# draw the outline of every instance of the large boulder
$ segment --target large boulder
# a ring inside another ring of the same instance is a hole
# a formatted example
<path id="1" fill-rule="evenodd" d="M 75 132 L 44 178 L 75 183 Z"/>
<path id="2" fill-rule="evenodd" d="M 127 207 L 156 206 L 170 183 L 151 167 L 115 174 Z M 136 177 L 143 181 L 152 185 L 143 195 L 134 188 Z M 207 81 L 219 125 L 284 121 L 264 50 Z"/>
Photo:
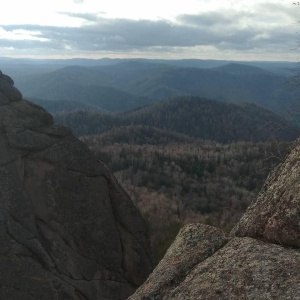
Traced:
<path id="1" fill-rule="evenodd" d="M 23 99 L 21 94 L 13 85 L 12 79 L 0 72 L 0 271 L 0 300 L 33 300 L 37 299 L 50 300 L 84 300 L 127 299 L 147 277 L 152 266 L 145 222 L 131 200 L 102 162 L 95 157 L 84 144 L 75 138 L 67 128 L 54 124 L 52 116 L 40 107 Z"/>
<path id="2" fill-rule="evenodd" d="M 185 228 L 181 231 L 163 259 L 146 281 L 129 300 L 187 300 L 202 299 L 208 300 L 229 299 L 234 300 L 263 299 L 300 299 L 300 275 L 299 270 L 300 258 L 300 143 L 298 140 L 286 160 L 271 173 L 258 197 L 251 205 L 226 240 L 224 235 L 216 229 L 208 229 L 203 225 L 188 225 L 195 229 L 191 239 L 190 231 Z"/>
<path id="3" fill-rule="evenodd" d="M 131 300 L 146 299 L 171 299 L 169 293 L 181 283 L 194 267 L 204 261 L 224 245 L 227 241 L 224 233 L 210 226 L 199 224 L 189 224 L 182 228 L 171 246 L 162 260 L 140 289 L 130 298 Z"/>
<path id="4" fill-rule="evenodd" d="M 221 249 L 191 270 L 190 272 L 178 286 L 168 293 L 166 297 L 152 299 L 185 300 L 204 299 L 208 300 L 223 299 L 250 300 L 281 299 L 300 299 L 300 278 L 299 274 L 300 254 L 298 251 L 291 249 L 286 249 L 280 246 L 249 238 L 236 238 L 231 240 Z"/>
<path id="5" fill-rule="evenodd" d="M 269 176 L 263 188 L 255 201 L 250 206 L 232 232 L 232 235 L 242 237 L 246 236 L 264 240 L 273 243 L 289 247 L 300 248 L 300 160 L 300 139 L 294 143 L 292 151 L 283 163 L 276 168 Z"/>

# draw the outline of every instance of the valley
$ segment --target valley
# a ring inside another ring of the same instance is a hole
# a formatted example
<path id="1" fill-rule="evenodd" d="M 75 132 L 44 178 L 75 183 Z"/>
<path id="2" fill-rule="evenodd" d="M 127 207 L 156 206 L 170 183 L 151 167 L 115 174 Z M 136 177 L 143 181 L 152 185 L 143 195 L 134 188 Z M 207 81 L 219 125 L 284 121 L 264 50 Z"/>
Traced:
<path id="1" fill-rule="evenodd" d="M 298 90 L 289 86 L 289 64 L 277 63 L 244 64 L 222 61 L 191 61 L 104 60 L 97 66 L 88 61 L 80 62 L 78 66 L 58 64 L 54 65 L 33 66 L 16 78 L 16 82 L 25 96 L 31 101 L 42 106 L 54 116 L 56 122 L 70 127 L 74 135 L 80 138 L 93 152 L 97 159 L 104 161 L 140 210 L 148 225 L 154 261 L 158 263 L 182 226 L 187 223 L 196 222 L 217 226 L 228 233 L 248 206 L 257 196 L 270 171 L 283 161 L 289 152 L 294 140 L 299 137 L 297 106 Z"/>
<path id="2" fill-rule="evenodd" d="M 236 223 L 251 202 L 255 199 L 270 171 L 276 166 L 283 161 L 291 146 L 289 142 L 266 141 L 257 143 L 241 141 L 228 144 L 223 144 L 213 141 L 207 141 L 192 139 L 186 136 L 167 134 L 161 131 L 143 127 L 135 127 L 131 126 L 100 135 L 82 137 L 81 140 L 85 142 L 99 159 L 104 161 L 108 166 L 139 209 L 149 225 L 152 251 L 157 264 L 175 237 L 179 229 L 185 224 L 196 222 L 212 225 L 222 229 L 228 233 Z"/>

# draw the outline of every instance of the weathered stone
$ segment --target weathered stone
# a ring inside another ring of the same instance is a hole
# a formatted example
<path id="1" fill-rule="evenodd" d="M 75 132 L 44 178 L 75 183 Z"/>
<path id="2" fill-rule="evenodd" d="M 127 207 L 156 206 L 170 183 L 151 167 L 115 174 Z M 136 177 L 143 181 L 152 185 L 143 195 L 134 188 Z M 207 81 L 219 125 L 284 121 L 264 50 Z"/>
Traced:
<path id="1" fill-rule="evenodd" d="M 8 104 L 10 102 L 8 97 L 6 97 L 1 91 L 0 94 L 0 106 Z"/>
<path id="2" fill-rule="evenodd" d="M 66 127 L 61 125 L 56 125 L 56 124 L 50 127 L 45 127 L 41 128 L 38 130 L 40 133 L 44 133 L 50 136 L 60 136 L 64 137 L 69 135 L 71 134 L 71 130 L 70 129 Z"/>
<path id="3" fill-rule="evenodd" d="M 55 141 L 51 135 L 45 134 L 47 132 L 51 132 L 51 128 L 53 124 L 53 119 L 50 114 L 40 107 L 24 101 L 17 102 L 14 102 L 9 105 L 3 106 L 0 111 L 0 120 L 4 129 L 5 127 L 6 137 L 11 148 L 14 149 L 30 150 L 34 151 L 43 149 L 53 144 Z M 58 131 L 55 127 L 53 130 Z"/>
<path id="4" fill-rule="evenodd" d="M 0 78 L 1 78 L 9 84 L 12 85 L 14 85 L 14 81 L 13 80 L 10 76 L 3 74 L 2 75 Z"/>
<path id="5" fill-rule="evenodd" d="M 0 127 L 0 154 L 1 152 L 0 161 L 0 166 L 4 165 L 8 163 L 18 159 L 20 156 L 25 154 L 25 151 L 19 149 L 15 149 L 11 148 L 9 144 L 8 139 L 5 133 L 5 129 Z"/>
<path id="6" fill-rule="evenodd" d="M 14 133 L 7 133 L 7 137 L 9 141 L 10 146 L 13 148 L 18 149 L 35 151 L 44 149 L 52 145 L 53 143 L 53 139 L 49 136 L 45 134 L 41 134 L 28 129 L 24 130 L 25 131 Z"/>
<path id="7" fill-rule="evenodd" d="M 225 244 L 226 244 L 227 240 L 223 232 L 213 227 L 200 224 L 189 224 L 182 228 L 171 246 L 162 260 L 147 280 L 136 292 L 129 300 L 148 299 L 163 299 L 184 280 L 188 273 L 197 265 L 212 255 Z"/>
<path id="8" fill-rule="evenodd" d="M 285 161 L 271 173 L 264 187 L 256 200 L 248 209 L 231 234 L 231 240 L 225 245 L 221 247 L 226 242 L 219 237 L 219 247 L 203 256 L 195 254 L 198 260 L 193 260 L 189 250 L 177 241 L 190 241 L 189 236 L 185 229 L 181 232 L 159 265 L 145 282 L 130 299 L 135 300 L 216 300 L 220 299 L 243 300 L 287 299 L 300 300 L 300 275 L 299 271 L 300 257 L 300 197 L 300 141 L 296 141 L 292 151 Z M 213 245 L 209 238 L 215 236 L 208 233 L 204 234 L 195 247 L 195 251 L 200 251 L 208 245 Z M 202 227 L 193 228 L 201 233 Z M 181 263 L 186 261 L 183 271 Z"/>
<path id="9" fill-rule="evenodd" d="M 247 300 L 251 299 L 256 300 L 271 299 L 275 300 L 292 299 L 300 299 L 300 278 L 299 274 L 300 254 L 298 251 L 267 243 L 249 238 L 237 238 L 232 240 L 224 247 L 200 264 L 190 272 L 182 283 L 162 299 L 183 300 L 187 299 L 212 300 L 222 299 L 241 300 Z"/>
<path id="10" fill-rule="evenodd" d="M 38 299 L 45 300 L 73 300 L 77 299 L 79 300 L 84 299 L 76 287 L 69 284 L 63 280 L 49 272 L 37 261 L 29 256 L 21 255 L 14 255 L 10 254 L 10 255 L 0 257 L 0 300 L 34 300 Z"/>
<path id="11" fill-rule="evenodd" d="M 146 281 L 129 300 L 191 300 L 195 299 L 204 300 L 230 299 L 234 300 L 263 299 L 300 299 L 300 278 L 298 268 L 300 261 L 300 253 L 295 250 L 249 238 L 234 238 L 221 248 L 219 243 L 226 240 L 221 235 L 217 234 L 209 243 L 205 243 L 205 235 L 195 246 L 194 251 L 181 252 L 185 247 L 181 248 L 179 241 L 183 239 L 188 246 L 189 236 L 177 238 L 163 259 Z M 207 253 L 199 251 L 200 257 L 197 257 L 197 249 L 203 249 L 208 245 L 212 245 L 218 240 L 216 249 L 210 248 Z M 190 258 L 194 262 L 187 262 Z M 195 257 L 191 256 L 192 252 L 194 252 Z M 187 234 L 184 230 L 181 234 Z M 200 241 L 204 241 L 204 246 Z"/>
<path id="12" fill-rule="evenodd" d="M 5 79 L 1 78 L 0 79 L 0 92 L 1 92 L 6 96 L 8 97 L 11 102 L 18 101 L 22 100 L 22 95 L 19 90 L 9 83 L 5 77 Z"/>
<path id="13" fill-rule="evenodd" d="M 41 108 L 39 109 L 24 101 L 14 102 L 9 105 L 2 106 L 0 110 L 0 121 L 5 129 L 6 133 L 14 134 L 18 132 L 22 132 L 28 129 L 32 130 L 39 131 L 44 127 L 51 126 L 53 123 L 53 119 L 51 115 Z"/>
<path id="14" fill-rule="evenodd" d="M 13 93 L 7 92 L 10 101 L 0 107 L 0 274 L 0 299 L 21 300 L 25 299 L 64 300 L 91 300 L 126 299 L 146 278 L 152 268 L 150 248 L 148 243 L 145 222 L 131 200 L 104 165 L 89 150 L 86 145 L 74 138 L 68 129 L 62 126 L 54 125 L 52 116 L 40 107 L 24 100 L 15 102 Z M 5 82 L 2 74 L 2 91 L 11 91 L 6 85 L 12 85 L 8 78 Z"/>
<path id="15" fill-rule="evenodd" d="M 275 170 L 271 173 L 258 197 L 249 207 L 246 212 L 232 232 L 232 235 L 242 237 L 247 236 L 286 246 L 290 246 L 300 248 L 300 160 L 300 142 L 297 140 L 290 154 L 282 164 Z"/>

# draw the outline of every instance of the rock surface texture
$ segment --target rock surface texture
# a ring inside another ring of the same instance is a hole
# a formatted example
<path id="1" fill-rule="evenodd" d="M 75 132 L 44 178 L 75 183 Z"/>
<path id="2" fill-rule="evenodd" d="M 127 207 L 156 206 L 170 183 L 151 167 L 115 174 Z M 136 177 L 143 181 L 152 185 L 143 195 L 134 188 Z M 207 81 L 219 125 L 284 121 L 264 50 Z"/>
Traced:
<path id="1" fill-rule="evenodd" d="M 129 300 L 189 300 L 202 299 L 209 300 L 228 299 L 233 300 L 300 299 L 300 166 L 300 141 L 296 141 L 292 151 L 285 161 L 270 174 L 265 185 L 255 201 L 253 202 L 227 239 L 221 231 L 205 225 L 195 224 L 188 225 L 181 230 L 174 242 L 163 259 L 146 281 Z"/>
<path id="2" fill-rule="evenodd" d="M 21 94 L 13 85 L 13 80 L 0 72 L 0 294 L 0 300 L 84 300 L 127 299 L 146 278 L 151 271 L 151 258 L 144 221 L 130 199 L 103 164 L 97 160 L 85 145 L 72 136 L 68 129 L 54 124 L 51 115 L 41 108 L 23 99 Z"/>

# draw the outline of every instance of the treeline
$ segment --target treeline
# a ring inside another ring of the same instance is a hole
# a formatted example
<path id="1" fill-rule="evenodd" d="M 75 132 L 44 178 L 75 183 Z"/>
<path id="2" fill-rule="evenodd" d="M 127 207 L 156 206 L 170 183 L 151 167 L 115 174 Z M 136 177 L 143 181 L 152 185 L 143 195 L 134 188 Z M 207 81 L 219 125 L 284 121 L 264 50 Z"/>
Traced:
<path id="1" fill-rule="evenodd" d="M 100 159 L 106 163 L 135 202 L 149 224 L 153 251 L 158 262 L 180 227 L 184 224 L 196 221 L 217 226 L 228 232 L 260 190 L 270 170 L 283 160 L 289 148 L 289 143 L 266 142 L 262 143 L 241 142 L 226 144 L 198 140 L 181 143 L 179 136 L 177 142 L 169 142 L 162 137 L 162 143 L 158 145 L 155 139 L 153 144 L 136 143 L 132 140 L 126 144 L 113 141 L 113 135 L 109 141 L 106 134 L 101 136 L 91 136 L 82 138 Z"/>

